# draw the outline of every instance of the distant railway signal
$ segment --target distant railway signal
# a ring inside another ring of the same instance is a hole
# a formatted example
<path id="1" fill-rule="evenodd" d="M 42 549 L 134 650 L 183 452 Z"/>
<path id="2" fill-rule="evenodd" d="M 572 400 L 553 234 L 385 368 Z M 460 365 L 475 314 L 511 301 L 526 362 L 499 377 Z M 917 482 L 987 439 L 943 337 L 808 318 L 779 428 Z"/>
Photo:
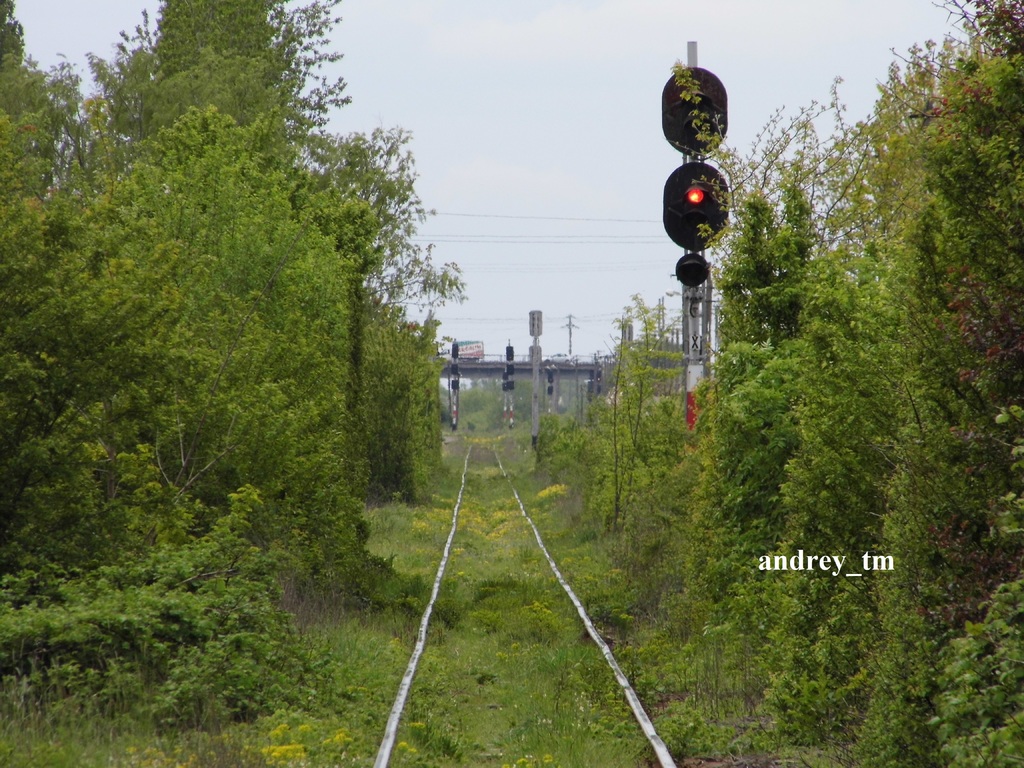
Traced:
<path id="1" fill-rule="evenodd" d="M 505 349 L 505 369 L 503 373 L 503 378 L 502 387 L 504 394 L 503 416 L 510 430 L 514 424 L 514 399 L 512 394 L 515 388 L 515 383 L 514 379 L 515 371 L 514 358 L 515 360 L 514 349 L 510 340 Z"/>
<path id="2" fill-rule="evenodd" d="M 451 348 L 451 360 L 449 380 L 449 403 L 451 414 L 451 428 L 453 431 L 457 429 L 458 421 L 459 399 L 460 387 L 460 376 L 458 360 L 459 358 L 459 342 L 453 342 Z"/>

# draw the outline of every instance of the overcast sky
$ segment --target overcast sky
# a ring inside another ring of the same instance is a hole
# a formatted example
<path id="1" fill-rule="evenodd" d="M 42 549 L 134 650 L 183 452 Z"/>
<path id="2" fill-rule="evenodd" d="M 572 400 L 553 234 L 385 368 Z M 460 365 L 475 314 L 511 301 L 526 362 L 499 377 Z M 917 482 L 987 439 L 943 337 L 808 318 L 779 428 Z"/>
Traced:
<path id="1" fill-rule="evenodd" d="M 759 129 L 781 107 L 791 113 L 815 100 L 826 101 L 837 77 L 850 121 L 868 117 L 891 62 L 913 45 L 955 33 L 948 11 L 929 0 L 523 0 L 512 3 L 476 0 L 344 0 L 333 42 L 344 57 L 339 66 L 353 102 L 333 116 L 330 129 L 342 134 L 398 125 L 410 131 L 419 174 L 418 191 L 426 206 L 438 212 L 421 229 L 421 242 L 434 244 L 435 260 L 462 266 L 469 300 L 439 310 L 443 333 L 462 340 L 484 340 L 489 355 L 501 352 L 510 340 L 520 356 L 528 351 L 528 313 L 535 308 L 544 312 L 544 355 L 569 352 L 569 315 L 573 318 L 572 354 L 606 353 L 613 344 L 614 320 L 637 293 L 652 305 L 663 297 L 674 312 L 680 301 L 672 269 L 681 252 L 663 233 L 660 208 L 664 181 L 681 160 L 660 133 L 660 95 L 674 61 L 686 60 L 688 40 L 699 42 L 699 65 L 716 73 L 729 91 L 729 146 L 745 155 Z M 47 69 L 63 54 L 84 71 L 86 51 L 108 58 L 121 30 L 133 30 L 147 8 L 155 23 L 158 0 L 17 0 L 16 15 L 24 26 L 27 52 Z"/>

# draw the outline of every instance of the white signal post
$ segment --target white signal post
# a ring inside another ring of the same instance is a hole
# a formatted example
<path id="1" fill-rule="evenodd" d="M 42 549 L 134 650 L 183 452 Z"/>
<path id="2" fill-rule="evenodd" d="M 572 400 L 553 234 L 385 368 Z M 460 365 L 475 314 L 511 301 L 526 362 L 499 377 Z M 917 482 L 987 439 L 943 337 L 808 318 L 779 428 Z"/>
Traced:
<path id="1" fill-rule="evenodd" d="M 533 343 L 530 349 L 530 354 L 532 366 L 532 429 L 531 433 L 532 439 L 532 446 L 536 449 L 539 433 L 539 404 L 541 349 L 539 339 L 542 334 L 542 312 L 538 310 L 529 312 L 529 328 Z"/>
<path id="2" fill-rule="evenodd" d="M 684 288 L 683 297 L 683 309 L 687 331 L 685 361 L 685 405 L 687 425 L 691 430 L 695 427 L 697 412 L 695 400 L 695 390 L 707 371 L 711 316 L 710 309 L 711 280 L 710 276 L 701 286 Z"/>

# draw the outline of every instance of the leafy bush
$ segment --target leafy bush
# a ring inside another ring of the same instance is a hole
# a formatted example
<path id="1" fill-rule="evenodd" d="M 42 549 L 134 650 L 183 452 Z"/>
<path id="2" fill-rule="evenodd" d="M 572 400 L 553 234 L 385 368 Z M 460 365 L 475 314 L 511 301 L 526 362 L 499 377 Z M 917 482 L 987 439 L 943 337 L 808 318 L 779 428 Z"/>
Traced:
<path id="1" fill-rule="evenodd" d="M 272 560 L 224 525 L 209 536 L 181 548 L 158 547 L 139 563 L 101 568 L 87 578 L 6 578 L 0 592 L 0 673 L 4 688 L 27 687 L 36 705 L 49 706 L 58 703 L 112 713 L 146 712 L 162 725 L 208 726 L 228 720 L 249 719 L 301 698 L 302 684 L 312 673 L 311 663 L 294 633 L 289 616 L 275 606 L 279 593 Z"/>
<path id="2" fill-rule="evenodd" d="M 946 667 L 941 681 L 944 689 L 938 701 L 939 715 L 932 721 L 938 728 L 943 753 L 952 768 L 997 768 L 1020 765 L 1024 760 L 1024 638 L 1021 631 L 1024 621 L 1024 579 L 1001 586 L 994 594 L 983 622 L 966 624 L 967 636 L 952 642 L 952 659 Z"/>
<path id="3" fill-rule="evenodd" d="M 692 702 L 676 701 L 669 704 L 657 720 L 657 731 L 671 752 L 676 755 L 685 755 L 720 754 L 728 752 L 734 737 L 734 730 L 730 727 L 709 722 L 705 712 Z"/>

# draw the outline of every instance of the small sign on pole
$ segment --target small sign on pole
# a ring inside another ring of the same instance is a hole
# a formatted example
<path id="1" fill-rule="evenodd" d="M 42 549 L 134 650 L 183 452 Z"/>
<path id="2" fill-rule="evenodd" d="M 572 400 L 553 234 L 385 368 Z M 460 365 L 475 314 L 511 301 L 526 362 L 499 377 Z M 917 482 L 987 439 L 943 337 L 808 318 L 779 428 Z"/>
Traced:
<path id="1" fill-rule="evenodd" d="M 529 330 L 530 336 L 536 338 L 542 336 L 542 312 L 538 310 L 534 310 L 529 312 Z"/>

